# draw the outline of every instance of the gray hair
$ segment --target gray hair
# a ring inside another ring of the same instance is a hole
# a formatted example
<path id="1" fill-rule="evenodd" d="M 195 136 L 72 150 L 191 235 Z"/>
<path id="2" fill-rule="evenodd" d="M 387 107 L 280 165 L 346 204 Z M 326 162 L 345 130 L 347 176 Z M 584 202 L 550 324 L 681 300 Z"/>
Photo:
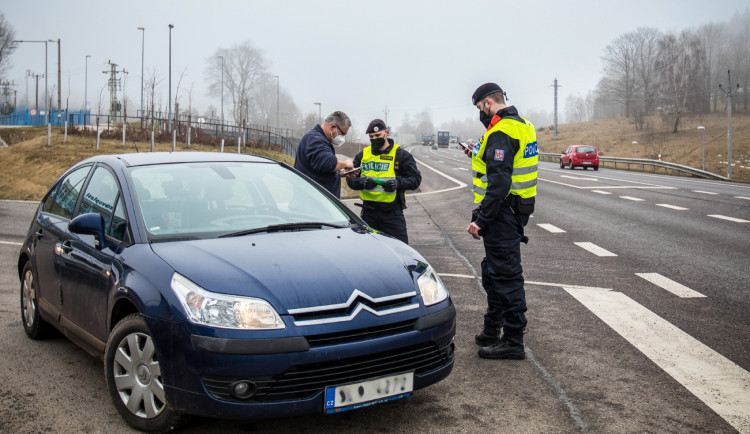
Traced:
<path id="1" fill-rule="evenodd" d="M 336 123 L 335 124 L 342 129 L 347 126 L 351 127 L 352 124 L 350 119 L 347 114 L 341 111 L 334 111 L 325 118 L 324 124 Z"/>

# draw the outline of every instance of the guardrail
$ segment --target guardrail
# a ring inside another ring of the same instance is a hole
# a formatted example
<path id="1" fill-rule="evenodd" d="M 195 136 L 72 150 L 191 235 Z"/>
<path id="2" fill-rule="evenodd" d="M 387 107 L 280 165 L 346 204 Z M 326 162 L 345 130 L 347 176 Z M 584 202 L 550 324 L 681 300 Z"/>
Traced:
<path id="1" fill-rule="evenodd" d="M 731 181 L 729 178 L 699 169 L 683 165 L 658 160 L 634 158 L 612 157 L 608 157 L 600 156 L 600 166 L 606 167 L 606 163 L 611 163 L 616 170 L 618 164 L 627 166 L 627 170 L 631 170 L 631 166 L 641 166 L 641 171 L 646 172 L 646 166 L 652 166 L 655 174 L 658 168 L 664 168 L 665 174 L 669 174 L 669 170 L 681 174 L 683 173 L 703 178 L 720 180 Z M 560 154 L 554 153 L 539 153 L 541 161 L 548 161 L 559 162 Z"/>

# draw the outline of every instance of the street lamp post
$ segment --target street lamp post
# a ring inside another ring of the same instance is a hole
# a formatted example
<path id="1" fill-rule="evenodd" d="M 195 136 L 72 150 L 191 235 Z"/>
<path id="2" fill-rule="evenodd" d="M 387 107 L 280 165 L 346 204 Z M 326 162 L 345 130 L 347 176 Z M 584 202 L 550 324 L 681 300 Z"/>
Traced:
<path id="1" fill-rule="evenodd" d="M 322 102 L 314 102 L 314 105 L 317 105 L 319 110 L 319 124 L 322 124 L 321 109 Z"/>
<path id="2" fill-rule="evenodd" d="M 221 132 L 223 136 L 224 118 L 224 106 L 223 102 L 224 92 L 224 56 L 217 56 L 221 58 L 221 113 Z"/>
<path id="3" fill-rule="evenodd" d="M 142 62 L 141 85 L 141 105 L 140 103 L 141 111 L 140 115 L 141 119 L 141 126 L 143 127 L 142 123 L 144 118 L 144 61 L 145 57 L 144 53 L 145 49 L 145 27 L 138 27 L 137 29 L 142 31 Z"/>
<path id="4" fill-rule="evenodd" d="M 702 131 L 702 170 L 706 171 L 705 170 L 705 127 L 703 126 L 698 126 L 697 129 Z"/>
<path id="5" fill-rule="evenodd" d="M 632 141 L 632 144 L 636 145 L 635 146 L 635 155 L 637 159 L 638 156 L 638 146 L 637 148 L 638 142 L 636 141 Z"/>
<path id="6" fill-rule="evenodd" d="M 51 39 L 48 40 L 48 42 L 57 42 L 58 46 L 58 75 L 57 73 L 58 79 L 58 104 L 57 106 L 58 110 L 61 109 L 61 48 L 61 43 L 59 37 L 56 41 Z"/>
<path id="7" fill-rule="evenodd" d="M 172 132 L 172 106 L 171 97 L 172 88 L 171 65 L 171 36 L 172 30 L 174 26 L 171 24 L 168 25 L 169 29 L 169 86 L 168 109 L 168 124 L 169 132 Z"/>
<path id="8" fill-rule="evenodd" d="M 276 132 L 278 135 L 279 123 L 279 74 L 274 77 L 277 78 L 277 93 L 276 116 Z"/>

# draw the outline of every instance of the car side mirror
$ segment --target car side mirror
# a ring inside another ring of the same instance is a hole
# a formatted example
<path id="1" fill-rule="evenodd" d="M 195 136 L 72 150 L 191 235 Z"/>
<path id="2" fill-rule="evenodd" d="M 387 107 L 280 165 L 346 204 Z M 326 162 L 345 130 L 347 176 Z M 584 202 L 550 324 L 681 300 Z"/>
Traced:
<path id="1" fill-rule="evenodd" d="M 69 225 L 69 230 L 74 233 L 81 234 L 94 235 L 97 249 L 101 249 L 105 238 L 104 231 L 104 219 L 99 213 L 87 213 L 78 216 L 73 219 Z"/>

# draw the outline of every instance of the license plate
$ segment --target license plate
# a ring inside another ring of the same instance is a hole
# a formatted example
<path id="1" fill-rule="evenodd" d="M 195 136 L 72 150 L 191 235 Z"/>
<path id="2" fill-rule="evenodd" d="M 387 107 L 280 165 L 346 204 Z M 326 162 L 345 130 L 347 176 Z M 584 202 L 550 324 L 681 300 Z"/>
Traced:
<path id="1" fill-rule="evenodd" d="M 591 164 L 591 162 L 589 161 L 584 161 L 581 163 L 585 165 L 587 164 Z"/>
<path id="2" fill-rule="evenodd" d="M 382 377 L 349 384 L 325 388 L 325 412 L 330 414 L 369 406 L 410 396 L 413 390 L 414 372 L 400 374 Z"/>

